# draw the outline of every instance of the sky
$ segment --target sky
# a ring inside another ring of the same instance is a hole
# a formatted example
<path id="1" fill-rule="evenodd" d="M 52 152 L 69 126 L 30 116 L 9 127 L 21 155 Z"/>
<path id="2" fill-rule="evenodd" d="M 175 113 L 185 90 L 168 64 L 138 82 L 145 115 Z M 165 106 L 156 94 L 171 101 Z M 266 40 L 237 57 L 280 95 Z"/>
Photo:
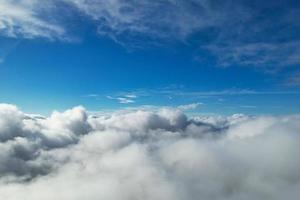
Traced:
<path id="1" fill-rule="evenodd" d="M 300 112 L 300 2 L 296 0 L 268 0 L 264 1 L 234 0 L 229 1 L 213 0 L 151 0 L 134 1 L 114 0 L 110 1 L 98 0 L 0 0 L 0 102 L 18 105 L 23 111 L 48 115 L 54 110 L 63 110 L 80 104 L 91 111 L 105 111 L 121 109 L 167 107 L 179 107 L 188 108 L 190 114 L 229 115 L 236 113 L 243 113 L 253 115 L 278 115 L 295 114 Z"/>
<path id="2" fill-rule="evenodd" d="M 299 199 L 300 193 L 300 35 L 300 0 L 87 0 L 0 0 L 0 199 L 19 200 L 51 200 L 55 199 L 70 200 L 141 200 L 266 200 Z"/>

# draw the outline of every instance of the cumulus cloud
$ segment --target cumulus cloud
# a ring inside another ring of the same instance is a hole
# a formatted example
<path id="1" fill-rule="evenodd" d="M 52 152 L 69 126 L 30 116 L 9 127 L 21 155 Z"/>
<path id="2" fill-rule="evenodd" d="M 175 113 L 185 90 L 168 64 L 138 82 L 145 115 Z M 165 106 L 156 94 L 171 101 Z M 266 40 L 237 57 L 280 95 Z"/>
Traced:
<path id="1" fill-rule="evenodd" d="M 273 116 L 252 117 L 239 114 L 227 117 L 207 117 L 201 116 L 189 119 L 180 109 L 163 109 L 156 111 L 137 111 L 119 112 L 102 115 L 88 115 L 83 107 L 78 107 L 62 112 L 55 111 L 50 117 L 24 114 L 16 106 L 0 103 L 0 199 L 50 199 L 96 199 L 192 199 L 226 199 L 230 200 L 243 199 L 296 199 L 300 194 L 299 151 L 300 146 L 299 125 L 300 116 L 271 117 Z"/>

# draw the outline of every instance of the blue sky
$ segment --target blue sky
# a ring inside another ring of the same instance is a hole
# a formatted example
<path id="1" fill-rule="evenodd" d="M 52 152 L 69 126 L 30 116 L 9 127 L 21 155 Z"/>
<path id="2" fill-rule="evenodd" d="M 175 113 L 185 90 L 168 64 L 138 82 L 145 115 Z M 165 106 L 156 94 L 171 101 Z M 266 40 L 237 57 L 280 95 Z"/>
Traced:
<path id="1" fill-rule="evenodd" d="M 288 114 L 300 112 L 300 1 L 286 0 L 247 1 L 191 0 L 124 1 L 84 0 L 39 1 L 33 0 L 0 0 L 0 102 L 16 104 L 27 112 L 37 112 L 47 114 L 54 109 L 62 110 L 77 105 L 83 105 L 89 110 L 112 110 L 124 108 L 141 107 L 196 105 L 190 107 L 189 113 L 216 114 L 231 114 L 235 113 L 258 114 Z"/>

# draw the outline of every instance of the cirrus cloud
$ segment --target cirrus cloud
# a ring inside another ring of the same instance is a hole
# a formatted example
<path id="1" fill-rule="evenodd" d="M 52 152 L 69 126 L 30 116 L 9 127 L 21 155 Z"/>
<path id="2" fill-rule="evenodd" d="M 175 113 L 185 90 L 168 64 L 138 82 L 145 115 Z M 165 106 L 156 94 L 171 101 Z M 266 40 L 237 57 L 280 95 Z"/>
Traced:
<path id="1" fill-rule="evenodd" d="M 20 38 L 47 38 L 51 40 L 57 39 L 64 40 L 72 37 L 77 34 L 70 29 L 69 23 L 65 23 L 69 18 L 81 17 L 83 23 L 92 23 L 100 36 L 109 38 L 122 45 L 133 49 L 153 45 L 167 44 L 171 42 L 179 42 L 194 47 L 200 56 L 193 52 L 196 60 L 213 59 L 215 66 L 249 66 L 268 71 L 275 71 L 282 68 L 300 65 L 299 24 L 297 20 L 300 15 L 300 4 L 292 0 L 286 1 L 238 1 L 202 0 L 162 0 L 156 1 L 144 0 L 140 1 L 110 0 L 64 0 L 60 1 L 14 0 L 0 0 L 0 34 L 7 37 Z M 62 12 L 61 7 L 72 14 L 68 15 Z"/>
<path id="2" fill-rule="evenodd" d="M 17 38 L 19 37 L 28 38 L 32 38 L 41 37 L 51 39 L 63 38 L 65 32 L 64 28 L 45 19 L 41 15 L 43 8 L 42 4 L 35 0 L 21 0 L 17 1 L 13 0 L 0 0 L 0 34 L 9 37 Z M 50 9 L 47 6 L 46 10 Z M 43 5 L 47 5 L 47 1 L 46 3 Z"/>

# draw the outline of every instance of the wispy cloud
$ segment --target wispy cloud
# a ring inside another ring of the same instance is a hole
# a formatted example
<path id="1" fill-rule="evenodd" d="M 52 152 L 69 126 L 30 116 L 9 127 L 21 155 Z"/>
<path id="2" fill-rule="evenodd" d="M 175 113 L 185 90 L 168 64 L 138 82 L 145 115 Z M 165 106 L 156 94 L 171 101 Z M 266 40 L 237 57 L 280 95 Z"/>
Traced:
<path id="1" fill-rule="evenodd" d="M 7 37 L 11 37 L 16 38 L 20 37 L 25 38 L 32 38 L 41 37 L 51 39 L 59 38 L 63 38 L 65 32 L 64 28 L 47 20 L 43 19 L 42 14 L 43 8 L 49 9 L 42 6 L 41 2 L 34 0 L 22 0 L 18 1 L 10 0 L 0 0 L 0 34 Z M 48 0 L 45 4 L 43 5 L 48 5 Z"/>
<path id="2" fill-rule="evenodd" d="M 178 95 L 182 95 L 207 96 L 225 96 L 244 95 L 295 95 L 300 94 L 300 92 L 298 91 L 266 91 L 248 90 L 220 90 L 222 91 L 217 91 L 199 92 L 186 92 L 178 93 Z"/>
<path id="3" fill-rule="evenodd" d="M 300 64 L 300 41 L 293 42 L 273 43 L 252 43 L 236 44 L 232 43 L 228 45 L 222 45 L 218 44 L 210 45 L 206 47 L 216 58 L 216 63 L 218 66 L 227 67 L 232 65 L 245 66 L 250 66 L 263 69 L 272 72 L 277 71 L 287 66 L 296 65 Z"/>
<path id="4" fill-rule="evenodd" d="M 275 71 L 287 66 L 300 65 L 300 43 L 298 18 L 300 17 L 300 4 L 290 1 L 258 1 L 253 4 L 245 1 L 189 0 L 165 0 L 155 1 L 147 0 L 135 1 L 113 0 L 71 0 L 53 1 L 21 0 L 17 1 L 11 0 L 0 0 L 0 34 L 7 37 L 35 38 L 40 37 L 51 39 L 58 39 L 67 38 L 66 34 L 69 25 L 63 23 L 64 13 L 60 13 L 60 18 L 52 13 L 59 12 L 60 3 L 67 10 L 80 13 L 80 16 L 85 16 L 84 20 L 92 21 L 96 27 L 99 35 L 110 38 L 117 42 L 126 46 L 141 46 L 150 41 L 161 44 L 171 41 L 179 41 L 184 44 L 191 44 L 201 51 L 209 52 L 216 60 L 216 66 L 252 66 L 269 71 Z M 203 40 L 192 40 L 194 35 L 204 35 Z"/>
<path id="5" fill-rule="evenodd" d="M 129 98 L 121 97 L 115 98 L 120 101 L 119 102 L 119 103 L 124 104 L 134 103 L 135 101 L 133 99 Z"/>
<path id="6" fill-rule="evenodd" d="M 223 102 L 227 102 L 227 97 L 255 96 L 262 96 L 266 95 L 270 96 L 283 95 L 300 95 L 300 91 L 295 89 L 296 90 L 264 90 L 244 89 L 232 88 L 221 90 L 194 90 L 188 89 L 182 86 L 178 88 L 179 87 L 173 86 L 175 87 L 150 88 L 138 89 L 134 90 L 133 88 L 128 96 L 128 91 L 118 92 L 112 94 L 106 95 L 106 98 L 116 100 L 120 103 L 126 104 L 127 103 L 135 103 L 137 98 L 142 99 L 142 102 L 147 102 L 151 104 L 151 99 L 164 98 L 165 102 L 175 101 L 179 99 L 194 101 L 202 101 L 199 99 L 205 99 L 212 98 L 216 102 L 222 103 Z M 177 107 L 183 109 L 187 108 L 194 109 L 201 105 L 203 103 L 197 102 L 185 105 L 180 105 Z"/>
<path id="7" fill-rule="evenodd" d="M 101 96 L 102 95 L 96 94 L 86 94 L 88 95 L 83 95 L 83 97 L 87 97 L 94 98 Z"/>
<path id="8" fill-rule="evenodd" d="M 96 0 L 65 0 L 73 5 L 88 16 L 97 21 L 98 29 L 99 34 L 113 38 L 115 40 L 124 40 L 124 36 L 131 35 L 141 34 L 147 37 L 154 38 L 168 38 L 173 37 L 183 39 L 197 30 L 203 27 L 204 28 L 216 23 L 220 17 L 218 13 L 213 14 L 211 11 L 212 7 L 208 1 L 197 0 L 195 1 L 183 1 L 179 0 L 173 1 L 168 0 L 156 1 L 147 0 L 137 1 L 130 1 L 116 0 L 112 1 Z M 134 40 L 134 37 L 129 40 Z"/>
<path id="9" fill-rule="evenodd" d="M 300 64 L 300 44 L 298 19 L 300 16 L 299 5 L 288 1 L 255 2 L 255 5 L 241 1 L 219 1 L 193 0 L 189 1 L 179 0 L 172 0 L 152 1 L 148 0 L 138 1 L 127 1 L 117 0 L 113 1 L 93 0 L 67 0 L 79 10 L 96 21 L 98 26 L 98 33 L 111 38 L 122 43 L 132 44 L 136 40 L 137 36 L 158 39 L 177 40 L 187 42 L 192 35 L 197 33 L 201 33 L 209 37 L 209 46 L 206 41 L 198 43 L 199 47 L 210 52 L 216 57 L 217 61 L 216 65 L 227 66 L 235 65 L 260 67 L 262 69 L 274 70 L 286 66 Z M 146 41 L 143 38 L 140 42 Z"/>
<path id="10" fill-rule="evenodd" d="M 126 104 L 135 103 L 135 100 L 137 97 L 138 96 L 129 94 L 127 95 L 115 97 L 109 96 L 105 96 L 109 99 L 118 100 L 118 102 L 122 104 Z"/>
<path id="11" fill-rule="evenodd" d="M 178 106 L 177 108 L 184 111 L 191 110 L 193 110 L 197 108 L 201 105 L 203 105 L 203 103 L 196 102 L 198 103 L 194 103 L 182 105 Z"/>
<path id="12" fill-rule="evenodd" d="M 227 96 L 248 95 L 293 95 L 300 94 L 300 92 L 298 91 L 292 91 L 294 90 L 289 91 L 285 90 L 286 91 L 279 90 L 281 91 L 263 91 L 247 89 L 226 89 L 224 90 L 206 91 L 189 90 L 185 89 L 169 89 L 167 90 L 149 90 L 149 93 L 156 94 L 161 94 L 175 96 L 190 96 L 207 97 L 214 96 L 218 97 L 219 96 Z M 225 100 L 221 98 L 221 101 Z"/>
<path id="13" fill-rule="evenodd" d="M 129 94 L 125 95 L 124 96 L 124 97 L 133 99 L 137 98 L 137 95 Z"/>
<path id="14" fill-rule="evenodd" d="M 117 100 L 119 103 L 124 104 L 128 104 L 135 103 L 136 99 L 140 96 L 135 95 L 137 94 L 121 92 L 119 93 L 106 95 L 104 94 L 92 93 L 84 95 L 82 95 L 82 97 L 95 99 L 98 100 L 101 98 L 105 98 L 113 100 Z"/>

